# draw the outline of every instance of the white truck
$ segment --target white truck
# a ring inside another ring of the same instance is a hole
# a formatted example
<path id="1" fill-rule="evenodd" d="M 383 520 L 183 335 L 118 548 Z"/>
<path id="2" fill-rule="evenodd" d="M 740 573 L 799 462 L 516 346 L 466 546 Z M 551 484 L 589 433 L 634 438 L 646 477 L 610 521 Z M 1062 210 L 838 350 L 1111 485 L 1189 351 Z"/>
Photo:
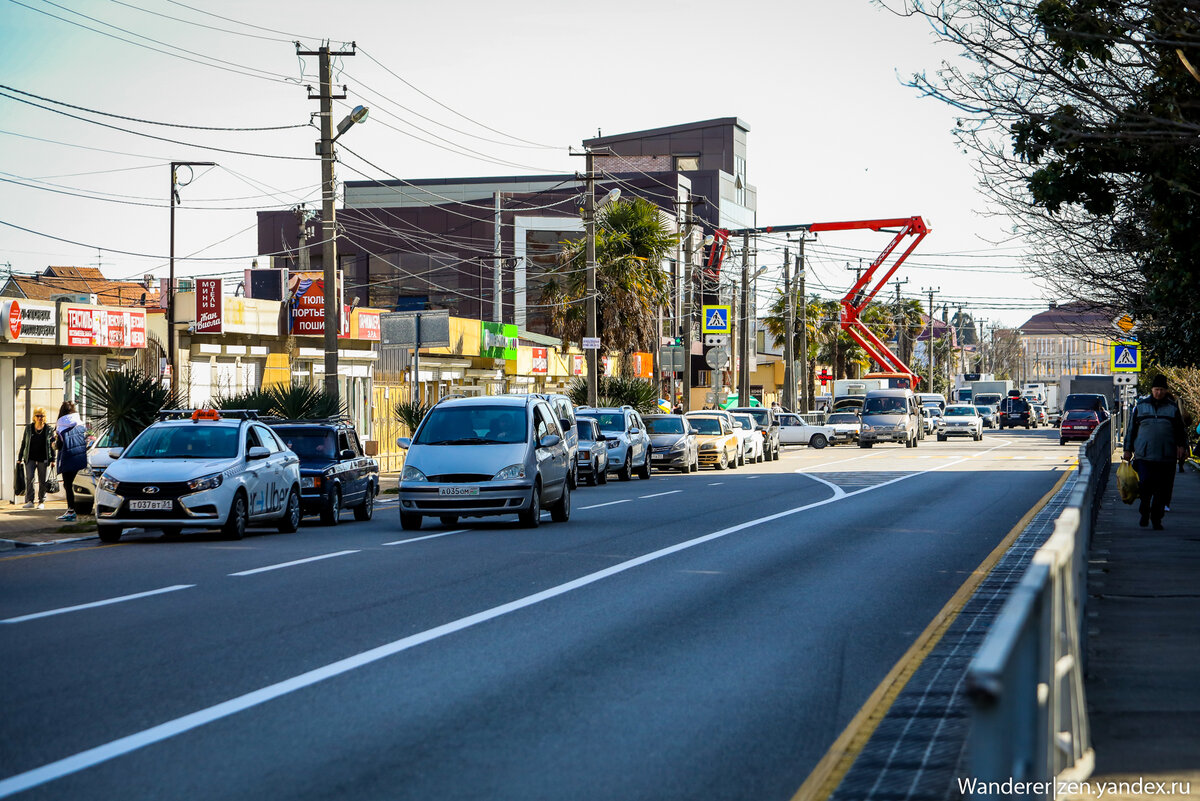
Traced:
<path id="1" fill-rule="evenodd" d="M 994 380 L 990 381 L 971 381 L 972 395 L 971 403 L 975 405 L 997 405 L 1014 388 L 1012 380 Z"/>

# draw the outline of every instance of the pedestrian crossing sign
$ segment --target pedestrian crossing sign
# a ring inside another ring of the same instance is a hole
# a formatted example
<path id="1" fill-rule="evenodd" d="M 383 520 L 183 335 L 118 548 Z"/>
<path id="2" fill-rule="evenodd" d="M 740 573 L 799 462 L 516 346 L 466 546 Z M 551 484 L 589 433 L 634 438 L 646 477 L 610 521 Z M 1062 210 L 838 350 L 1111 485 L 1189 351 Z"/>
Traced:
<path id="1" fill-rule="evenodd" d="M 730 319 L 731 306 L 727 305 L 706 305 L 702 307 L 703 315 L 702 334 L 727 334 L 731 332 Z"/>
<path id="2" fill-rule="evenodd" d="M 1136 341 L 1117 341 L 1112 343 L 1110 368 L 1114 373 L 1125 372 L 1141 372 L 1141 358 L 1140 343 Z"/>

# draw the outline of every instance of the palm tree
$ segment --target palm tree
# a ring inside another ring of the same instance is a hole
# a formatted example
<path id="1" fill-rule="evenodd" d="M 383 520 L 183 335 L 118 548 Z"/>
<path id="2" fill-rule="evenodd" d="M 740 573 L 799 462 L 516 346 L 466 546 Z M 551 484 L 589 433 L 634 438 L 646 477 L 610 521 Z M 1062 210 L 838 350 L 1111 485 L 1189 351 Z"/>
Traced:
<path id="1" fill-rule="evenodd" d="M 658 307 L 667 301 L 670 281 L 660 264 L 679 240 L 664 221 L 657 206 L 640 197 L 629 201 L 617 201 L 601 209 L 596 216 L 596 265 L 597 325 L 602 348 L 626 353 L 653 350 L 661 335 L 657 318 Z M 546 273 L 539 302 L 550 309 L 550 323 L 554 333 L 568 341 L 580 341 L 586 330 L 586 301 L 585 240 L 563 242 L 558 264 Z"/>

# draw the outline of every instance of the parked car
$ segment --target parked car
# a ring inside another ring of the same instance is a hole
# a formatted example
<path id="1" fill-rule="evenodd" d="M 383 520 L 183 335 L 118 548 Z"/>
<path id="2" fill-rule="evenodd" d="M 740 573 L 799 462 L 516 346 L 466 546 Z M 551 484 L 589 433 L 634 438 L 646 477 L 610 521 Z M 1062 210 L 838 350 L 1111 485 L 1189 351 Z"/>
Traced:
<path id="1" fill-rule="evenodd" d="M 1093 410 L 1072 410 L 1067 412 L 1060 425 L 1060 445 L 1065 445 L 1067 441 L 1086 441 L 1091 437 L 1092 433 L 1101 421 L 1097 412 Z"/>
<path id="2" fill-rule="evenodd" d="M 688 422 L 696 432 L 699 466 L 710 466 L 720 470 L 737 466 L 738 441 L 729 422 L 723 417 L 702 415 L 688 417 Z"/>
<path id="3" fill-rule="evenodd" d="M 1031 405 L 1027 400 L 1017 397 L 1006 397 L 999 404 L 999 429 L 1023 426 L 1027 429 L 1037 427 L 1037 416 Z"/>
<path id="4" fill-rule="evenodd" d="M 744 437 L 737 435 L 737 431 L 738 427 L 731 411 L 722 409 L 711 409 L 709 410 L 696 410 L 685 413 L 685 417 L 690 418 L 701 415 L 710 416 L 715 416 L 725 420 L 732 431 L 734 431 L 737 442 L 737 452 L 734 467 L 739 466 L 745 463 L 744 444 Z"/>
<path id="5" fill-rule="evenodd" d="M 794 413 L 780 413 L 780 443 L 786 445 L 794 444 L 805 445 L 818 449 L 826 447 L 835 438 L 835 432 L 832 426 L 810 424 Z"/>
<path id="6" fill-rule="evenodd" d="M 668 468 L 677 469 L 684 473 L 697 471 L 699 467 L 699 459 L 696 435 L 688 421 L 681 415 L 667 414 L 646 415 L 643 419 L 646 424 L 651 440 L 653 466 L 657 469 Z"/>
<path id="7" fill-rule="evenodd" d="M 538 397 L 547 400 L 558 419 L 563 436 L 570 455 L 571 463 L 570 485 L 572 490 L 576 489 L 578 485 L 578 477 L 577 472 L 579 440 L 575 424 L 576 418 L 574 405 L 568 396 L 561 394 L 535 393 Z"/>
<path id="8" fill-rule="evenodd" d="M 921 408 L 922 420 L 922 431 L 921 438 L 928 434 L 935 433 L 937 429 L 939 415 L 934 412 L 939 410 L 932 406 L 924 406 Z"/>
<path id="9" fill-rule="evenodd" d="M 1047 410 L 1048 424 L 1057 427 L 1061 424 L 1063 414 L 1061 410 L 1055 408 L 1051 408 Z"/>
<path id="10" fill-rule="evenodd" d="M 324 525 L 338 525 L 343 508 L 353 509 L 355 520 L 368 521 L 372 518 L 375 499 L 379 493 L 379 463 L 365 454 L 353 423 L 347 420 L 324 421 L 268 421 L 268 425 L 300 459 L 301 510 L 303 514 L 319 514 Z"/>
<path id="11" fill-rule="evenodd" d="M 577 418 L 576 425 L 578 444 L 576 464 L 577 474 L 591 485 L 606 484 L 608 479 L 608 458 L 607 437 L 600 429 L 597 421 L 591 418 Z"/>
<path id="12" fill-rule="evenodd" d="M 524 527 L 540 526 L 543 504 L 556 522 L 566 522 L 570 515 L 570 458 L 557 417 L 546 400 L 530 395 L 461 397 L 442 400 L 430 409 L 411 438 L 399 438 L 396 443 L 407 452 L 399 487 L 400 526 L 406 530 L 420 529 L 425 516 L 438 516 L 444 525 L 455 525 L 460 518 L 516 514 Z"/>
<path id="13" fill-rule="evenodd" d="M 988 405 L 976 405 L 976 408 L 983 422 L 984 428 L 990 429 L 996 427 L 996 411 L 994 406 Z"/>
<path id="14" fill-rule="evenodd" d="M 1074 393 L 1068 395 L 1063 403 L 1062 409 L 1064 413 L 1075 410 L 1086 410 L 1095 411 L 1101 423 L 1109 417 L 1108 400 L 1105 395 L 1089 393 Z"/>
<path id="15" fill-rule="evenodd" d="M 780 445 L 779 434 L 780 429 L 778 416 L 779 412 L 775 409 L 766 407 L 750 407 L 738 406 L 728 410 L 733 413 L 748 413 L 755 418 L 764 441 L 764 456 L 767 461 L 775 460 L 779 458 Z"/>
<path id="16" fill-rule="evenodd" d="M 969 436 L 977 442 L 983 438 L 983 421 L 975 406 L 964 404 L 953 404 L 947 406 L 939 424 L 937 438 L 939 442 L 945 442 L 949 436 Z"/>
<path id="17" fill-rule="evenodd" d="M 859 443 L 860 447 L 869 448 L 877 442 L 902 442 L 907 447 L 916 447 L 918 442 L 919 414 L 915 397 L 909 389 L 877 389 L 868 391 L 864 400 Z"/>
<path id="18" fill-rule="evenodd" d="M 735 425 L 739 427 L 734 430 L 741 440 L 744 462 L 759 463 L 764 462 L 764 439 L 753 416 L 747 413 L 734 413 Z"/>
<path id="19" fill-rule="evenodd" d="M 251 523 L 267 523 L 284 532 L 296 532 L 301 520 L 299 458 L 266 426 L 246 412 L 224 415 L 213 410 L 180 410 L 161 413 L 160 420 L 142 431 L 127 448 L 113 448 L 110 452 L 114 459 L 97 482 L 95 502 L 99 538 L 106 543 L 118 542 L 125 527 L 156 528 L 173 535 L 185 527 L 220 528 L 229 539 L 242 539 Z"/>
<path id="20" fill-rule="evenodd" d="M 631 479 L 636 468 L 639 478 L 650 479 L 652 454 L 650 440 L 644 421 L 631 406 L 617 408 L 603 408 L 581 407 L 576 409 L 576 417 L 588 417 L 597 421 L 601 430 L 607 437 L 606 443 L 608 450 L 608 471 L 617 473 L 619 480 L 626 481 Z"/>
<path id="21" fill-rule="evenodd" d="M 825 424 L 833 429 L 832 443 L 847 443 L 857 441 L 861 425 L 861 421 L 857 414 L 849 412 L 836 412 L 826 418 Z"/>
<path id="22" fill-rule="evenodd" d="M 77 473 L 72 485 L 75 501 L 75 509 L 79 514 L 88 515 L 93 514 L 96 489 L 96 483 L 107 467 L 114 459 L 109 453 L 112 443 L 111 433 L 107 432 L 94 439 L 87 452 L 87 460 L 88 468 Z"/>

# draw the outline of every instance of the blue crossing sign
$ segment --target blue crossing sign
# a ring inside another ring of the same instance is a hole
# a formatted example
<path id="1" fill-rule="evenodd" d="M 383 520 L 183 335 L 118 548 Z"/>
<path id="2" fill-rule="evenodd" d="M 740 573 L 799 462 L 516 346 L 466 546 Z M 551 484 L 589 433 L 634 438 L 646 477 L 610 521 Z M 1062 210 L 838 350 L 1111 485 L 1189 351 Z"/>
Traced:
<path id="1" fill-rule="evenodd" d="M 1110 367 L 1113 373 L 1126 372 L 1141 372 L 1141 356 L 1140 343 L 1136 341 L 1116 341 L 1112 343 Z"/>
<path id="2" fill-rule="evenodd" d="M 730 315 L 731 308 L 729 305 L 706 305 L 702 307 L 703 313 L 702 334 L 727 334 L 731 332 Z"/>

